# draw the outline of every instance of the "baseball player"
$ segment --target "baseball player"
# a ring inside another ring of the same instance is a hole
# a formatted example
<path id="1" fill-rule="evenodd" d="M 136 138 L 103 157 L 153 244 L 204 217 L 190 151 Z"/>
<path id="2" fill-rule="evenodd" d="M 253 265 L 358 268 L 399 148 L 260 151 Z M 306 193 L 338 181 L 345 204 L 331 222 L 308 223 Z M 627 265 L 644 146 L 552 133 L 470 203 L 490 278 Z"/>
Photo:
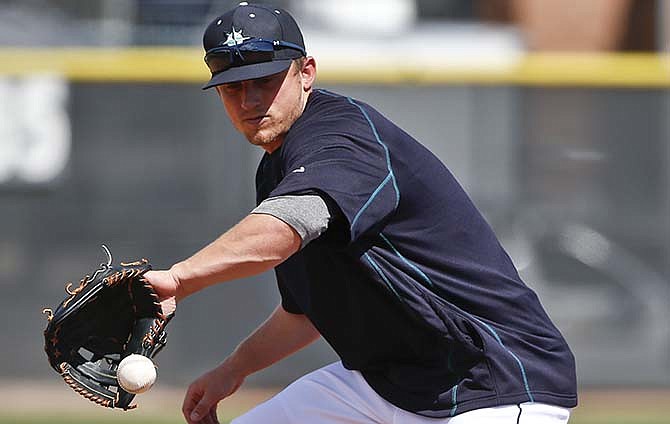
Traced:
<path id="1" fill-rule="evenodd" d="M 574 357 L 564 339 L 544 311 L 535 293 L 524 284 L 494 233 L 449 171 L 432 153 L 372 107 L 356 99 L 315 88 L 316 60 L 307 54 L 300 29 L 287 11 L 267 5 L 243 4 L 213 20 L 204 33 L 205 61 L 213 75 L 204 88 L 215 88 L 233 125 L 253 144 L 265 150 L 256 175 L 257 207 L 236 225 L 193 256 L 165 270 L 147 272 L 146 277 L 165 301 L 178 301 L 208 286 L 275 269 L 281 301 L 272 314 L 217 366 L 193 382 L 184 397 L 183 412 L 188 423 L 216 423 L 216 403 L 236 391 L 247 376 L 274 363 L 323 337 L 342 359 L 298 379 L 273 398 L 232 421 L 237 424 L 266 423 L 566 423 L 577 401 Z"/>

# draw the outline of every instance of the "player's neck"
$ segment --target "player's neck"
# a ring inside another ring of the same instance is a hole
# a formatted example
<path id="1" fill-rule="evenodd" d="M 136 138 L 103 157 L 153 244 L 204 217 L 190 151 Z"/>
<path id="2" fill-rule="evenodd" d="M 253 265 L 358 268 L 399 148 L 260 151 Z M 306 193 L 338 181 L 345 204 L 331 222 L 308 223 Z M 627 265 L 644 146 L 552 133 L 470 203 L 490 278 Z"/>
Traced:
<path id="1" fill-rule="evenodd" d="M 261 145 L 260 147 L 261 147 L 269 154 L 271 154 L 280 147 L 283 142 L 284 138 L 283 134 L 279 136 L 276 139 L 269 143 Z"/>

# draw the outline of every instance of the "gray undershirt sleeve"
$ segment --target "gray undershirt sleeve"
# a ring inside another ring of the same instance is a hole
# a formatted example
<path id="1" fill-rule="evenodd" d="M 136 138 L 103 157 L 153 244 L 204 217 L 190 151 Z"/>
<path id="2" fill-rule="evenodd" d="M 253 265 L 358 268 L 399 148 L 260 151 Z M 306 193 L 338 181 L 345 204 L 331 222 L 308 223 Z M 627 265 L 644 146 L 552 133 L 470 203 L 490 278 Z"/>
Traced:
<path id="1" fill-rule="evenodd" d="M 271 215 L 283 221 L 289 225 L 298 233 L 302 240 L 301 249 L 311 241 L 320 236 L 328 227 L 331 215 L 325 202 L 320 196 L 316 195 L 307 194 L 305 195 L 287 195 L 268 198 L 250 212 L 256 214 L 266 214 Z"/>

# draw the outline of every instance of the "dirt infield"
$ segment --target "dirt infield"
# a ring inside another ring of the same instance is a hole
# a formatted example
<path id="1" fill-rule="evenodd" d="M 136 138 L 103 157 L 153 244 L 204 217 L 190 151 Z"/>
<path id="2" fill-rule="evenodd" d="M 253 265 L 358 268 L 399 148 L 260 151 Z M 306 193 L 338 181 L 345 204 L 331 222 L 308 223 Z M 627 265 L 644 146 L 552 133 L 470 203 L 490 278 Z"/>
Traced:
<path id="1" fill-rule="evenodd" d="M 182 400 L 186 387 L 157 387 L 146 393 L 135 398 L 140 408 L 129 412 L 116 411 L 100 407 L 83 399 L 59 381 L 49 382 L 1 381 L 0 386 L 0 411 L 7 415 L 21 415 L 25 414 L 44 415 L 70 415 L 113 418 L 118 417 L 159 419 L 164 417 L 172 422 L 179 419 Z M 580 405 L 573 413 L 572 423 L 648 422 L 653 423 L 670 423 L 670 389 L 589 389 L 580 390 Z M 229 398 L 221 402 L 219 408 L 219 415 L 222 421 L 235 417 L 275 394 L 279 388 L 244 388 Z"/>
<path id="2" fill-rule="evenodd" d="M 74 413 L 89 416 L 113 416 L 109 414 L 131 414 L 137 417 L 170 417 L 181 416 L 181 407 L 186 388 L 156 387 L 144 394 L 136 396 L 135 401 L 139 407 L 135 410 L 125 413 L 121 411 L 102 408 L 84 399 L 59 381 L 49 382 L 1 381 L 0 386 L 0 411 L 7 415 L 18 415 L 26 413 L 35 414 L 70 414 Z M 280 389 L 262 388 L 250 388 L 239 391 L 229 398 L 221 402 L 219 406 L 220 416 L 227 419 L 237 416 L 275 394 Z"/>
<path id="3" fill-rule="evenodd" d="M 643 389 L 639 388 L 599 389 L 582 389 L 579 394 L 580 398 L 579 405 L 574 411 L 572 417 L 577 420 L 583 417 L 592 420 L 602 419 L 606 423 L 605 417 L 618 417 L 623 420 L 627 417 L 649 417 L 649 422 L 670 423 L 670 389 Z"/>

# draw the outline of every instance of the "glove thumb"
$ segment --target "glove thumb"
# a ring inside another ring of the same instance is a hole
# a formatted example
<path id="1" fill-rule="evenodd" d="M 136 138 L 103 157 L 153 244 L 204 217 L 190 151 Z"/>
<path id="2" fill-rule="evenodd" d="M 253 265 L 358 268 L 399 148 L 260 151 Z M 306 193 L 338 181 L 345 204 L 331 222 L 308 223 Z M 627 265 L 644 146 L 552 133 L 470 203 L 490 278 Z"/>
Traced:
<path id="1" fill-rule="evenodd" d="M 189 418 L 194 421 L 199 421 L 209 413 L 209 411 L 213 405 L 213 402 L 206 396 L 204 396 L 193 410 Z"/>

